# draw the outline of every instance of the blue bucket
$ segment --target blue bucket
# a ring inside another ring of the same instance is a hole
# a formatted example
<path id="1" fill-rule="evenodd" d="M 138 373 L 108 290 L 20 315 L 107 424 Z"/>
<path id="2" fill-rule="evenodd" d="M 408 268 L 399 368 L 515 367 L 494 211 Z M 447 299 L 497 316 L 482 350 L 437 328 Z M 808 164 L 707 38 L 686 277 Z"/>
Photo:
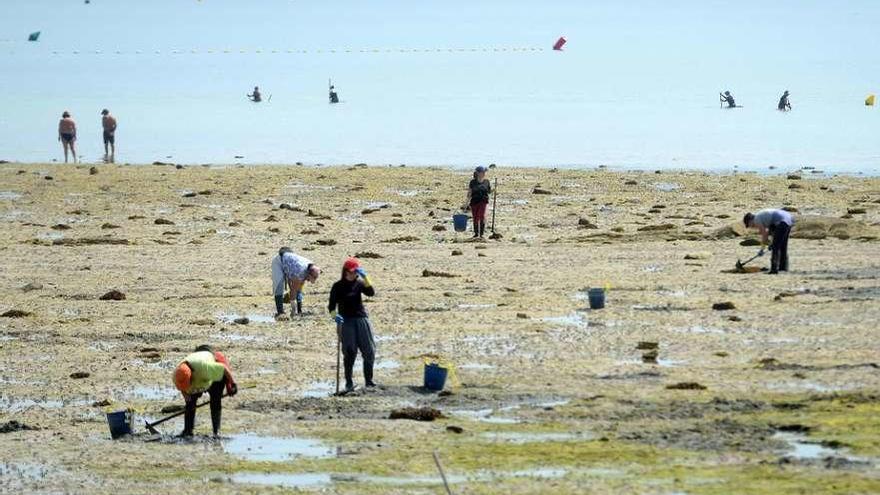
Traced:
<path id="1" fill-rule="evenodd" d="M 126 435 L 132 434 L 132 416 L 130 410 L 122 410 L 106 414 L 112 440 Z"/>
<path id="2" fill-rule="evenodd" d="M 457 232 L 463 232 L 467 230 L 468 216 L 465 214 L 454 214 L 453 216 L 454 230 Z"/>
<path id="3" fill-rule="evenodd" d="M 432 363 L 424 365 L 424 387 L 429 390 L 435 391 L 439 391 L 443 390 L 448 373 L 448 369 L 436 364 Z"/>
<path id="4" fill-rule="evenodd" d="M 589 303 L 590 309 L 600 309 L 604 308 L 605 304 L 605 290 L 602 288 L 590 288 L 588 291 Z"/>

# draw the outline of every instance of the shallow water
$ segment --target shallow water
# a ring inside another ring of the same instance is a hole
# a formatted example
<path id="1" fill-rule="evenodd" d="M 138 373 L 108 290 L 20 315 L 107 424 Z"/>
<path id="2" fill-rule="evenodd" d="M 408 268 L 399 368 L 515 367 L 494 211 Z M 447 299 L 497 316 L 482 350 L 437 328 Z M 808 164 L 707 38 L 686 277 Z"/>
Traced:
<path id="1" fill-rule="evenodd" d="M 7 191 L 0 191 L 0 200 L 14 200 L 22 198 L 22 194 L 17 192 Z"/>
<path id="2" fill-rule="evenodd" d="M 223 448 L 226 453 L 251 461 L 264 461 L 281 462 L 297 457 L 320 458 L 326 458 L 335 456 L 336 452 L 335 448 L 330 447 L 318 440 L 305 438 L 287 438 L 268 436 L 262 436 L 246 433 L 231 436 L 228 440 L 223 440 Z"/>
<path id="3" fill-rule="evenodd" d="M 307 398 L 322 398 L 330 396 L 335 392 L 335 384 L 330 382 L 314 382 L 308 386 L 310 387 L 302 392 L 301 396 Z"/>
<path id="4" fill-rule="evenodd" d="M 521 421 L 515 418 L 494 416 L 495 410 L 491 409 L 470 410 L 461 409 L 448 411 L 451 415 L 466 418 L 477 421 L 495 424 L 516 424 Z M 517 407 L 512 405 L 511 409 Z"/>
<path id="5" fill-rule="evenodd" d="M 123 398 L 133 399 L 156 400 L 173 399 L 181 397 L 180 392 L 173 388 L 167 387 L 153 387 L 137 386 L 129 389 L 122 393 Z"/>
<path id="6" fill-rule="evenodd" d="M 584 327 L 588 326 L 588 320 L 581 313 L 573 312 L 568 315 L 556 317 L 548 317 L 542 318 L 542 321 L 557 325 L 565 326 Z"/>
<path id="7" fill-rule="evenodd" d="M 591 437 L 578 433 L 553 432 L 549 433 L 511 432 L 485 432 L 480 435 L 488 439 L 517 444 L 548 442 L 558 442 L 580 440 L 589 440 Z"/>
<path id="8" fill-rule="evenodd" d="M 8 397 L 4 396 L 0 398 L 0 411 L 13 412 L 20 412 L 31 408 L 50 409 L 58 409 L 67 406 L 81 406 L 90 404 L 90 401 L 84 399 L 68 400 L 51 399 L 45 400 L 38 400 Z"/>
<path id="9" fill-rule="evenodd" d="M 374 368 L 378 370 L 379 369 L 396 369 L 400 368 L 400 363 L 395 360 L 388 359 L 390 360 L 382 360 L 375 364 Z"/>
<path id="10" fill-rule="evenodd" d="M 381 485 L 407 486 L 412 485 L 442 485 L 443 481 L 439 475 L 384 476 L 353 474 L 322 473 L 236 473 L 231 477 L 231 481 L 238 483 L 291 488 L 304 488 L 329 486 L 334 483 L 357 483 Z M 561 478 L 567 475 L 569 470 L 560 468 L 536 468 L 516 471 L 501 471 L 495 472 L 481 471 L 468 475 L 446 473 L 447 482 L 451 484 L 460 484 L 468 482 L 484 482 L 503 479 L 518 478 L 529 478 L 550 479 Z"/>
<path id="11" fill-rule="evenodd" d="M 838 451 L 815 443 L 809 443 L 805 435 L 787 432 L 778 432 L 772 436 L 773 438 L 781 440 L 789 445 L 789 456 L 801 459 L 820 459 L 828 457 L 833 457 L 838 455 Z"/>
<path id="12" fill-rule="evenodd" d="M 249 323 L 256 323 L 273 324 L 277 321 L 271 316 L 256 314 L 248 314 L 244 316 L 249 319 Z M 232 324 L 237 319 L 242 317 L 241 315 L 234 313 L 219 314 L 217 318 L 226 323 Z"/>
<path id="13" fill-rule="evenodd" d="M 331 475 L 327 473 L 237 473 L 231 476 L 231 481 L 237 483 L 276 486 L 290 488 L 302 488 L 323 486 L 331 484 Z"/>

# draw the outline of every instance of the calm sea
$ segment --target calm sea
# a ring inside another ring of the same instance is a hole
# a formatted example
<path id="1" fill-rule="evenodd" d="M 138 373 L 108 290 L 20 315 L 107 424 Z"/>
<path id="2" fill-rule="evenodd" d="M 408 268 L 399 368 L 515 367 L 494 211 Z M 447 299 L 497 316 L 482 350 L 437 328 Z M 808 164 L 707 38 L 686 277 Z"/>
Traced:
<path id="1" fill-rule="evenodd" d="M 609 166 L 627 168 L 758 169 L 813 166 L 829 172 L 880 172 L 880 108 L 864 106 L 866 94 L 880 91 L 880 64 L 876 64 L 880 2 L 752 1 L 518 2 L 514 1 L 348 2 L 193 0 L 109 1 L 9 0 L 0 4 L 0 159 L 39 162 L 62 158 L 55 127 L 62 111 L 70 110 L 79 125 L 79 149 L 86 161 L 98 161 L 103 153 L 99 110 L 109 108 L 119 119 L 117 162 L 148 163 L 157 160 L 179 163 L 352 163 L 467 166 L 479 163 L 548 166 Z M 744 108 L 720 110 L 717 92 L 729 89 Z M 257 84 L 270 101 L 253 105 L 244 96 Z M 791 91 L 792 113 L 774 110 L 782 91 Z M 338 106 L 327 103 L 327 78 L 332 78 L 342 101 Z M 562 53 L 550 49 L 561 34 L 569 40 Z M 26 42 L 28 33 L 42 31 L 38 43 Z"/>

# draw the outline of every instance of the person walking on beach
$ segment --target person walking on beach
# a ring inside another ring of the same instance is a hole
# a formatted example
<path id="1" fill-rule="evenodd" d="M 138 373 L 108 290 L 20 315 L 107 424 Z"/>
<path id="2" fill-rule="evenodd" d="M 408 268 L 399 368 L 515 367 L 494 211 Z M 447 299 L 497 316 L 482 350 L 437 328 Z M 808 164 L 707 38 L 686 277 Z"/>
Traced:
<path id="1" fill-rule="evenodd" d="M 288 247 L 282 247 L 271 263 L 271 272 L 274 298 L 276 309 L 276 319 L 284 319 L 284 313 L 283 305 L 285 286 L 289 287 L 291 298 L 291 317 L 298 313 L 302 314 L 302 304 L 303 300 L 302 289 L 306 280 L 312 283 L 316 282 L 320 273 L 320 268 L 308 259 L 296 254 Z M 295 298 L 297 306 L 292 306 Z"/>
<path id="2" fill-rule="evenodd" d="M 73 159 L 73 163 L 77 163 L 77 158 L 75 149 L 76 133 L 76 123 L 71 117 L 69 111 L 64 111 L 58 126 L 58 140 L 62 142 L 64 153 L 64 162 L 68 163 L 68 149 L 69 149 Z"/>
<path id="3" fill-rule="evenodd" d="M 763 209 L 754 214 L 746 213 L 743 218 L 743 222 L 746 228 L 756 228 L 761 236 L 761 248 L 758 255 L 762 256 L 768 243 L 769 236 L 774 237 L 770 246 L 771 252 L 771 265 L 770 274 L 776 274 L 780 271 L 789 271 L 788 243 L 790 233 L 794 223 L 794 218 L 789 212 L 779 209 Z"/>
<path id="4" fill-rule="evenodd" d="M 725 92 L 720 94 L 720 100 L 722 105 L 727 102 L 728 108 L 736 108 L 737 106 L 735 102 L 734 98 L 729 91 L 723 91 Z"/>
<path id="5" fill-rule="evenodd" d="M 247 97 L 252 100 L 250 101 L 256 102 L 260 102 L 262 101 L 261 94 L 258 87 L 256 86 L 255 86 L 252 94 L 248 94 Z"/>
<path id="6" fill-rule="evenodd" d="M 468 204 L 465 209 L 470 208 L 472 213 L 474 234 L 472 238 L 483 238 L 485 229 L 485 215 L 488 204 L 491 191 L 491 183 L 486 177 L 486 167 L 482 166 L 477 166 L 475 170 L 473 179 L 469 183 L 469 187 L 467 196 Z"/>
<path id="7" fill-rule="evenodd" d="M 228 359 L 220 352 L 215 352 L 209 345 L 201 345 L 196 348 L 194 352 L 186 356 L 175 369 L 173 379 L 175 386 L 183 395 L 185 402 L 184 429 L 180 436 L 185 437 L 193 436 L 197 401 L 205 391 L 210 394 L 210 405 L 213 433 L 215 437 L 219 435 L 221 423 L 222 400 L 224 389 L 227 396 L 231 397 L 237 394 L 238 388 L 232 374 Z"/>
<path id="8" fill-rule="evenodd" d="M 786 90 L 781 97 L 778 104 L 778 111 L 789 111 L 792 109 L 791 104 L 789 100 L 789 92 L 790 91 Z"/>
<path id="9" fill-rule="evenodd" d="M 106 108 L 101 111 L 102 118 L 103 138 L 105 152 L 104 157 L 104 162 L 115 163 L 115 133 L 117 126 L 117 121 Z M 108 144 L 110 152 L 108 156 Z"/>
<path id="10" fill-rule="evenodd" d="M 345 381 L 345 392 L 352 392 L 355 388 L 353 377 L 353 367 L 359 349 L 363 362 L 363 374 L 366 387 L 376 387 L 373 377 L 373 366 L 375 358 L 375 346 L 371 324 L 362 301 L 362 295 L 373 297 L 375 292 L 369 277 L 356 258 L 349 258 L 344 262 L 340 280 L 334 283 L 330 292 L 328 308 L 337 325 L 338 336 L 341 340 L 343 356 Z"/>

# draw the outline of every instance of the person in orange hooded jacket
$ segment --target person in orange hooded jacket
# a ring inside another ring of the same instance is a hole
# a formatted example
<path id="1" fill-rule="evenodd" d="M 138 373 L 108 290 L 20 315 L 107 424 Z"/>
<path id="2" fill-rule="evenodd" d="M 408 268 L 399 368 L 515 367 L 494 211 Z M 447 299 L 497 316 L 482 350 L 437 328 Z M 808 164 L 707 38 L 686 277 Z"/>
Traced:
<path id="1" fill-rule="evenodd" d="M 200 345 L 179 364 L 175 370 L 173 378 L 176 387 L 183 395 L 185 402 L 184 429 L 180 436 L 185 437 L 193 437 L 193 431 L 197 401 L 206 390 L 210 396 L 211 417 L 214 436 L 218 436 L 220 431 L 223 391 L 230 397 L 236 395 L 238 388 L 231 371 L 228 360 L 220 351 L 215 352 L 209 345 Z"/>

